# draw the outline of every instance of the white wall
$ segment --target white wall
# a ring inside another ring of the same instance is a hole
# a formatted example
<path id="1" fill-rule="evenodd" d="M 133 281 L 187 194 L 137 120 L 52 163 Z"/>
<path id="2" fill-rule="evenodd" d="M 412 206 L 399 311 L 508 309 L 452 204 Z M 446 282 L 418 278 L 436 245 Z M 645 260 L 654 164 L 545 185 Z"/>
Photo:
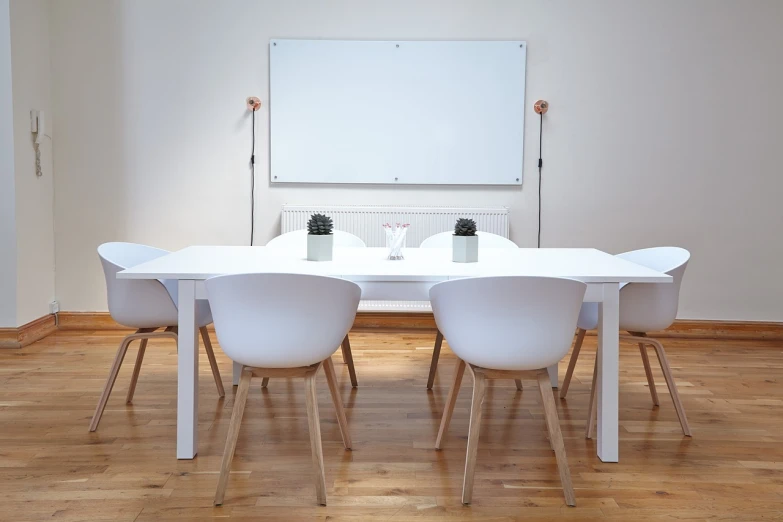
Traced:
<path id="1" fill-rule="evenodd" d="M 777 276 L 783 251 L 780 236 L 783 214 L 778 200 L 783 190 L 779 122 L 783 120 L 783 75 L 779 63 L 783 40 L 783 2 L 715 0 L 474 1 L 442 0 L 223 1 L 73 1 L 52 3 L 52 78 L 57 131 L 54 156 L 56 167 L 57 295 L 66 310 L 105 310 L 104 286 L 95 248 L 105 240 L 130 240 L 175 249 L 191 244 L 242 244 L 249 233 L 249 121 L 243 99 L 255 94 L 268 104 L 268 39 L 275 37 L 367 39 L 523 39 L 528 41 L 527 105 L 542 97 L 552 102 L 545 122 L 543 246 L 593 246 L 613 252 L 669 243 L 689 248 L 694 253 L 681 298 L 681 318 L 783 320 L 783 285 Z M 258 132 L 257 241 L 262 244 L 278 232 L 281 203 L 507 205 L 512 211 L 512 239 L 524 246 L 535 245 L 537 183 L 536 174 L 537 120 L 528 118 L 524 188 L 268 186 L 266 110 Z"/>
<path id="2" fill-rule="evenodd" d="M 53 124 L 51 94 L 49 27 L 49 0 L 12 0 L 10 4 L 13 83 L 13 113 L 16 203 L 17 271 L 16 324 L 21 325 L 48 314 L 49 302 L 53 300 L 55 292 L 53 198 L 54 179 L 51 139 L 45 137 L 40 146 L 43 176 L 36 177 L 34 147 L 30 124 L 30 109 L 44 110 L 46 133 L 52 136 Z"/>
<path id="3" fill-rule="evenodd" d="M 9 1 L 0 0 L 0 327 L 16 327 L 16 237 L 15 214 L 13 112 L 11 63 Z"/>

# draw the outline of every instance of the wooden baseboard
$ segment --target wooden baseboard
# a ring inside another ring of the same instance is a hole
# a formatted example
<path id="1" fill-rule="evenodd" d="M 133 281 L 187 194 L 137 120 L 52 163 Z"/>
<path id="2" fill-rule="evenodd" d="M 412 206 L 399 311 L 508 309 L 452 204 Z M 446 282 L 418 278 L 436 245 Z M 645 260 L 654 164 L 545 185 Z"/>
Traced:
<path id="1" fill-rule="evenodd" d="M 59 322 L 59 330 L 69 331 L 70 330 L 131 330 L 121 325 L 114 321 L 108 312 L 61 312 L 58 314 Z"/>
<path id="2" fill-rule="evenodd" d="M 380 330 L 429 330 L 435 332 L 438 330 L 432 313 L 422 312 L 359 312 L 356 316 L 352 329 L 357 330 L 371 330 L 375 331 Z"/>
<path id="3" fill-rule="evenodd" d="M 773 322 L 746 322 L 695 320 L 676 320 L 672 326 L 665 330 L 656 332 L 648 332 L 649 337 L 674 338 L 715 339 L 738 340 L 783 340 L 783 323 Z M 353 330 L 429 330 L 433 331 L 437 330 L 433 315 L 429 313 L 407 313 L 361 312 L 356 316 Z"/>
<path id="4" fill-rule="evenodd" d="M 432 313 L 395 313 L 373 312 L 360 312 L 357 316 L 354 325 L 354 329 L 400 329 L 417 330 L 421 329 L 437 331 Z M 59 317 L 59 330 L 129 330 L 114 321 L 107 312 L 60 312 Z"/>
<path id="5" fill-rule="evenodd" d="M 429 313 L 399 313 L 377 312 L 361 312 L 357 314 L 353 329 L 362 330 L 426 330 L 437 331 L 433 315 Z M 114 321 L 108 312 L 60 312 L 59 317 L 59 329 L 64 331 L 73 330 L 130 330 Z M 210 329 L 214 328 L 210 325 Z"/>
<path id="6" fill-rule="evenodd" d="M 16 328 L 0 328 L 0 348 L 20 348 L 42 339 L 57 330 L 56 320 L 54 314 L 49 314 Z"/>
<path id="7" fill-rule="evenodd" d="M 21 348 L 41 339 L 58 330 L 69 331 L 77 330 L 94 331 L 117 330 L 131 330 L 116 323 L 107 312 L 61 312 L 58 316 L 60 325 L 56 325 L 54 315 L 47 315 L 17 328 L 0 328 L 0 348 Z M 648 333 L 651 337 L 740 340 L 783 340 L 783 323 L 769 322 L 740 322 L 697 320 L 677 320 L 671 327 L 664 331 Z M 437 331 L 432 313 L 359 312 L 353 327 L 353 331 L 374 331 L 378 332 L 395 331 Z"/>
<path id="8" fill-rule="evenodd" d="M 676 320 L 673 325 L 664 331 L 647 333 L 650 337 L 673 338 L 715 339 L 736 340 L 783 340 L 783 323 L 752 321 L 747 322 L 698 320 Z"/>
<path id="9" fill-rule="evenodd" d="M 0 349 L 15 348 L 21 348 L 21 344 L 18 340 L 18 328 L 0 328 Z"/>
<path id="10" fill-rule="evenodd" d="M 755 340 L 783 340 L 783 323 L 769 322 L 741 322 L 694 320 L 677 320 L 669 329 L 658 332 L 649 332 L 650 337 L 677 338 Z M 432 313 L 361 312 L 357 314 L 353 329 L 359 331 L 437 331 Z M 59 330 L 129 330 L 114 322 L 107 312 L 60 312 L 59 317 Z"/>

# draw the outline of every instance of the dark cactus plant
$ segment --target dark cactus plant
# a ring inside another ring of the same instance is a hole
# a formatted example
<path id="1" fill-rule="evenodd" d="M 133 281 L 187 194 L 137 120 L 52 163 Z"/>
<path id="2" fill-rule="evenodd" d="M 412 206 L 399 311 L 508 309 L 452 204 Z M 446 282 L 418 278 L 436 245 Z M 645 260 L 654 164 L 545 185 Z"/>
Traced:
<path id="1" fill-rule="evenodd" d="M 308 222 L 307 226 L 308 234 L 313 235 L 328 235 L 332 234 L 333 225 L 332 218 L 322 214 L 317 213 L 312 215 Z"/>
<path id="2" fill-rule="evenodd" d="M 476 236 L 476 224 L 473 219 L 465 218 L 459 218 L 456 222 L 454 231 L 454 235 L 459 236 Z"/>

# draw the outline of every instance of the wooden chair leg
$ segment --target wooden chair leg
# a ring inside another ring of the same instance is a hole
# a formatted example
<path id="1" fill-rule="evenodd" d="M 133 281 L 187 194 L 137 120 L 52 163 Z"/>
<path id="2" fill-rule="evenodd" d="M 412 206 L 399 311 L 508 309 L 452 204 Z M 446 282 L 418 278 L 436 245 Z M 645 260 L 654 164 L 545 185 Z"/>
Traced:
<path id="1" fill-rule="evenodd" d="M 519 379 L 515 379 L 515 382 L 516 388 L 518 391 L 522 391 L 523 389 L 522 381 Z"/>
<path id="2" fill-rule="evenodd" d="M 352 443 L 349 432 L 347 420 L 342 400 L 340 395 L 333 363 L 331 356 L 323 361 L 323 366 L 332 400 L 336 411 L 338 424 L 344 444 L 345 449 L 351 449 Z"/>
<path id="3" fill-rule="evenodd" d="M 134 395 L 142 363 L 145 353 L 148 340 L 145 338 L 140 340 L 140 347 L 137 356 L 127 395 L 126 396 L 126 404 L 131 403 Z M 144 328 L 137 330 L 137 334 L 149 333 L 154 332 L 158 328 Z"/>
<path id="4" fill-rule="evenodd" d="M 306 400 L 313 466 L 316 474 L 315 478 L 317 499 L 320 505 L 326 505 L 326 495 L 325 474 L 321 441 L 320 424 L 315 383 L 316 372 L 315 371 L 305 375 Z"/>
<path id="5" fill-rule="evenodd" d="M 427 389 L 432 389 L 433 384 L 436 372 L 443 339 L 442 333 L 438 329 L 436 336 L 433 353 L 431 360 L 430 368 L 427 385 Z"/>
<path id="6" fill-rule="evenodd" d="M 552 446 L 555 452 L 558 469 L 566 501 L 569 506 L 574 506 L 576 505 L 574 492 L 564 444 L 559 424 L 559 420 L 555 403 L 552 393 L 551 384 L 548 373 L 545 369 L 544 371 L 539 372 L 538 377 L 539 388 L 542 398 L 544 409 L 545 417 Z"/>
<path id="7" fill-rule="evenodd" d="M 564 380 L 560 392 L 560 398 L 564 399 L 569 388 L 573 373 L 583 342 L 586 332 L 586 330 L 579 328 L 577 334 L 572 353 Z"/>
<path id="8" fill-rule="evenodd" d="M 262 378 L 262 382 L 261 386 L 262 388 L 266 388 L 268 384 L 269 380 L 269 378 L 265 377 L 266 378 Z"/>
<path id="9" fill-rule="evenodd" d="M 134 395 L 136 386 L 146 349 L 148 339 L 141 339 L 134 368 L 126 398 L 126 403 L 131 404 Z"/>
<path id="10" fill-rule="evenodd" d="M 486 378 L 482 372 L 478 371 L 473 371 L 474 379 L 474 384 L 471 409 L 468 441 L 465 472 L 463 486 L 462 503 L 467 504 L 471 503 L 474 478 L 482 412 L 482 406 L 484 398 L 486 386 Z"/>
<path id="11" fill-rule="evenodd" d="M 348 366 L 349 374 L 352 386 L 353 388 L 358 387 L 358 383 L 355 370 L 354 363 L 352 356 L 351 348 L 348 334 L 346 335 L 342 342 L 342 345 L 341 345 L 343 357 Z"/>
<path id="12" fill-rule="evenodd" d="M 659 406 L 659 400 L 651 367 L 646 347 L 644 342 L 639 342 L 639 348 L 642 359 L 649 388 L 652 400 L 655 406 Z"/>
<path id="13" fill-rule="evenodd" d="M 648 342 L 654 347 L 672 399 L 676 411 L 684 434 L 690 437 L 692 435 L 682 403 L 664 349 L 661 343 L 649 338 Z"/>
<path id="14" fill-rule="evenodd" d="M 117 352 L 107 380 L 90 424 L 89 431 L 94 432 L 97 428 L 102 416 L 108 400 L 114 385 L 120 368 L 124 359 L 128 346 L 132 340 L 127 337 L 121 342 Z"/>
<path id="15" fill-rule="evenodd" d="M 592 437 L 594 426 L 596 419 L 597 395 L 597 373 L 598 359 L 596 354 L 596 361 L 594 367 L 591 389 L 588 406 L 586 427 L 585 432 L 585 439 L 591 439 Z"/>
<path id="16" fill-rule="evenodd" d="M 218 366 L 216 360 L 211 342 L 208 331 L 206 327 L 200 327 L 200 331 L 205 347 L 205 349 L 211 368 L 218 392 L 220 397 L 224 397 L 225 395 L 224 389 Z"/>
<path id="17" fill-rule="evenodd" d="M 344 339 L 340 346 L 344 364 L 348 364 L 348 356 L 346 352 L 346 344 L 345 339 Z M 349 337 L 347 333 L 346 338 Z M 347 344 L 351 343 L 350 342 L 349 340 Z"/>
<path id="18" fill-rule="evenodd" d="M 443 438 L 448 429 L 460 388 L 465 369 L 465 362 L 459 358 L 455 370 L 453 380 L 445 406 L 440 426 L 435 445 L 435 449 L 441 449 Z"/>
<path id="19" fill-rule="evenodd" d="M 249 370 L 243 368 L 235 399 L 223 456 L 218 484 L 214 501 L 214 505 L 222 505 L 234 455 L 241 423 L 245 407 L 252 374 Z"/>

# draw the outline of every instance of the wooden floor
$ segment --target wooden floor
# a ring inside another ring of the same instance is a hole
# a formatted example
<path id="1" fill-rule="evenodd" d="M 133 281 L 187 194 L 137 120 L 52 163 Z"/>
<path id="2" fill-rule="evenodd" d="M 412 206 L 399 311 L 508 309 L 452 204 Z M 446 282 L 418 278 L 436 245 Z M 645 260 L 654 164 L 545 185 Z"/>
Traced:
<path id="1" fill-rule="evenodd" d="M 594 358 L 595 336 L 587 338 L 567 401 L 557 401 L 579 507 L 565 507 L 554 458 L 548 444 L 541 403 L 532 381 L 519 393 L 512 382 L 492 382 L 487 395 L 472 507 L 460 505 L 472 380 L 466 375 L 443 452 L 432 449 L 455 360 L 445 345 L 434 391 L 425 391 L 433 333 L 351 333 L 360 388 L 352 390 L 338 350 L 335 360 L 354 444 L 353 451 L 344 451 L 322 373 L 318 382 L 328 501 L 328 507 L 316 506 L 302 380 L 272 380 L 266 392 L 260 389 L 260 379 L 252 384 L 224 506 L 215 508 L 212 502 L 233 401 L 229 360 L 216 348 L 228 396 L 220 401 L 202 348 L 200 372 L 199 456 L 193 461 L 175 460 L 176 350 L 171 341 L 152 341 L 148 349 L 133 405 L 123 404 L 138 345 L 132 345 L 97 433 L 88 433 L 88 424 L 122 334 L 109 332 L 61 332 L 24 349 L 0 351 L 0 520 L 189 520 L 350 520 L 355 521 L 396 520 L 439 521 L 450 518 L 466 520 L 783 520 L 783 353 L 779 342 L 666 340 L 666 346 L 695 437 L 683 438 L 659 368 L 654 368 L 662 406 L 652 408 L 637 347 L 621 347 L 620 464 L 602 464 L 596 457 L 595 442 L 583 439 L 587 395 Z"/>

